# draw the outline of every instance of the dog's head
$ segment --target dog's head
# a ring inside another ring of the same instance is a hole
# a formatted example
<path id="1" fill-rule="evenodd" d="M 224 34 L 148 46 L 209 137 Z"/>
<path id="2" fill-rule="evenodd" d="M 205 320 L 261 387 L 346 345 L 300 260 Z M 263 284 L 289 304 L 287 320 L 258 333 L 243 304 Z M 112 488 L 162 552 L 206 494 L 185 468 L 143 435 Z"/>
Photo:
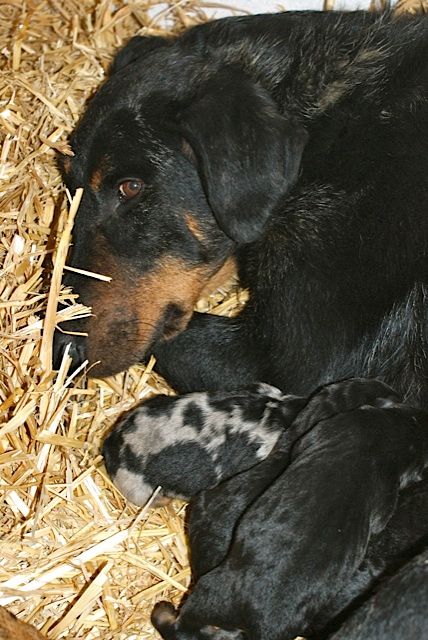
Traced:
<path id="1" fill-rule="evenodd" d="M 62 161 L 64 179 L 70 190 L 83 186 L 84 196 L 75 222 L 71 266 L 112 277 L 109 283 L 74 274 L 66 278 L 84 303 L 92 307 L 93 315 L 81 329 L 88 331 L 88 338 L 75 345 L 74 353 L 100 363 L 94 370 L 98 376 L 110 375 L 141 359 L 151 346 L 183 330 L 190 319 L 195 302 L 209 282 L 223 267 L 239 243 L 253 242 L 261 235 L 269 216 L 296 177 L 306 134 L 280 114 L 273 100 L 261 86 L 234 65 L 225 66 L 208 58 L 201 47 L 163 39 L 138 37 L 132 40 L 118 55 L 112 66 L 110 77 L 93 99 L 71 139 L 74 157 Z M 63 334 L 57 341 L 57 351 L 63 344 L 77 339 Z"/>

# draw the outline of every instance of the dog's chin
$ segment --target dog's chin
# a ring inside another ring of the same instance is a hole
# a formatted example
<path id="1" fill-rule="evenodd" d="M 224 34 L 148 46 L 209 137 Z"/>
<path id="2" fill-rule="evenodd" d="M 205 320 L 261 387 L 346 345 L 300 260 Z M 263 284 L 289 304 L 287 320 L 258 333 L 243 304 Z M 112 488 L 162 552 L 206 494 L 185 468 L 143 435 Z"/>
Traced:
<path id="1" fill-rule="evenodd" d="M 110 345 L 103 345 L 98 343 L 95 349 L 89 342 L 88 349 L 88 357 L 89 363 L 88 376 L 92 378 L 107 378 L 123 372 L 132 366 L 143 362 L 149 358 L 150 354 L 150 347 L 146 349 L 142 348 L 135 352 L 129 349 L 129 343 L 118 341 L 114 346 Z"/>
<path id="2" fill-rule="evenodd" d="M 163 315 L 163 319 L 161 337 L 161 341 L 169 340 L 180 333 L 185 330 L 191 318 L 193 311 L 186 309 L 179 305 L 174 303 L 169 303 L 166 308 Z"/>
<path id="3" fill-rule="evenodd" d="M 141 360 L 134 358 L 125 359 L 121 358 L 120 360 L 106 361 L 100 359 L 93 361 L 91 358 L 87 375 L 91 378 L 107 378 L 123 372 L 139 362 Z"/>

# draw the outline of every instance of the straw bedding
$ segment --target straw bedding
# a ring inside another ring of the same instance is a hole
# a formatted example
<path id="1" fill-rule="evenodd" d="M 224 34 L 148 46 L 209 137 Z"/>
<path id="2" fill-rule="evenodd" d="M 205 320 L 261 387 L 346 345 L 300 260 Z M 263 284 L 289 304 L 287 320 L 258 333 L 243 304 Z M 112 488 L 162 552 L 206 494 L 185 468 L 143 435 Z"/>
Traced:
<path id="1" fill-rule="evenodd" d="M 102 80 L 114 50 L 135 32 L 156 35 L 179 30 L 206 19 L 204 8 L 216 4 L 182 0 L 166 4 L 151 0 L 113 3 L 109 0 L 7 0 L 0 5 L 0 194 L 0 496 L 0 603 L 51 638 L 147 638 L 155 636 L 148 618 L 155 599 L 166 598 L 178 603 L 190 582 L 183 525 L 184 505 L 178 501 L 160 509 L 138 509 L 127 503 L 107 479 L 98 450 L 105 434 L 122 411 L 154 393 L 173 393 L 152 370 L 154 361 L 107 380 L 87 379 L 85 369 L 69 375 L 70 359 L 65 355 L 58 374 L 51 371 L 51 341 L 56 322 L 88 313 L 61 284 L 79 193 L 71 204 L 63 188 L 55 160 L 56 152 L 69 153 L 67 139 L 87 99 Z M 245 295 L 233 283 L 227 291 L 220 291 L 197 305 L 200 310 L 234 314 L 245 303 Z M 421 1 L 407 0 L 401 4 L 416 10 Z M 58 299 L 68 304 L 67 311 L 57 312 Z"/>

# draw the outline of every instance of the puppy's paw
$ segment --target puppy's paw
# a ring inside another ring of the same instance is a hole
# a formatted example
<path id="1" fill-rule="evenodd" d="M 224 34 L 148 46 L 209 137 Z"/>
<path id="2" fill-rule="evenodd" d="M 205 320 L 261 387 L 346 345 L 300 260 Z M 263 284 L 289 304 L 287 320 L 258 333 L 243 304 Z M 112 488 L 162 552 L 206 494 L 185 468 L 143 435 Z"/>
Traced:
<path id="1" fill-rule="evenodd" d="M 175 624 L 178 614 L 171 602 L 161 601 L 154 606 L 151 616 L 151 622 L 156 629 L 163 637 L 168 639 L 176 636 L 172 634 Z"/>

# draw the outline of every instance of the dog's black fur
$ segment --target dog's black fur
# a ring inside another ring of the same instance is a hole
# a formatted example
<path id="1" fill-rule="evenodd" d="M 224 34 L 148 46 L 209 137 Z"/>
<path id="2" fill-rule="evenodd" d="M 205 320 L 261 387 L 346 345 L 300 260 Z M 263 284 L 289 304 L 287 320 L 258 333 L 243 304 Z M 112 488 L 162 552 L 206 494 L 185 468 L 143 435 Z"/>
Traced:
<path id="1" fill-rule="evenodd" d="M 86 187 L 76 224 L 72 265 L 114 276 L 110 284 L 74 275 L 67 280 L 93 308 L 95 318 L 77 328 L 90 332 L 88 338 L 58 336 L 55 351 L 60 355 L 64 342 L 71 341 L 74 357 L 102 361 L 92 372 L 107 376 L 155 351 L 159 369 L 179 391 L 236 387 L 263 379 L 289 393 L 306 395 L 319 384 L 353 375 L 383 378 L 410 402 L 424 405 L 428 398 L 427 336 L 428 236 L 428 106 L 427 98 L 428 18 L 333 12 L 294 12 L 226 19 L 192 28 L 177 38 L 134 38 L 114 61 L 110 78 L 93 98 L 71 141 L 75 157 L 64 162 L 64 175 L 69 188 Z M 250 301 L 235 320 L 191 313 L 195 299 L 229 258 L 236 261 L 242 284 L 250 289 Z M 131 178 L 145 181 L 135 197 L 124 199 L 119 186 Z"/>
<path id="2" fill-rule="evenodd" d="M 427 608 L 428 604 L 428 549 L 405 565 L 397 574 L 383 583 L 376 592 L 341 628 L 337 633 L 332 636 L 330 640 L 404 640 L 420 640 L 427 637 L 428 633 Z"/>
<path id="3" fill-rule="evenodd" d="M 404 491 L 405 486 L 415 482 L 428 464 L 428 413 L 410 411 L 405 405 L 389 402 L 383 408 L 361 403 L 365 392 L 367 403 L 377 403 L 379 389 L 361 381 L 348 381 L 328 386 L 313 394 L 290 428 L 284 431 L 273 451 L 264 462 L 198 495 L 191 506 L 189 529 L 192 571 L 197 584 L 178 615 L 164 602 L 154 609 L 153 622 L 166 640 L 191 640 L 235 638 L 251 640 L 287 640 L 299 635 L 317 634 L 324 637 L 340 620 L 347 608 L 366 592 L 387 567 L 397 566 L 410 553 L 409 548 L 427 538 L 425 517 L 428 513 L 427 480 Z"/>
<path id="4" fill-rule="evenodd" d="M 232 611 L 243 597 L 242 614 L 248 622 L 244 637 L 270 637 L 271 630 L 259 631 L 254 622 L 261 609 L 275 627 L 279 618 L 270 610 L 278 597 L 289 603 L 284 633 L 319 631 L 317 638 L 331 633 L 384 571 L 394 569 L 414 552 L 413 547 L 427 540 L 428 480 L 414 484 L 428 460 L 428 414 L 403 406 L 394 391 L 379 381 L 353 379 L 325 386 L 307 398 L 291 398 L 264 384 L 230 393 L 198 393 L 178 398 L 158 397 L 131 411 L 112 431 L 103 448 L 107 467 L 115 483 L 135 502 L 141 505 L 160 482 L 167 493 L 193 496 L 189 525 L 192 574 L 197 587 L 178 622 L 170 604 L 156 607 L 153 620 L 166 638 L 242 638 L 242 631 L 209 628 L 220 623 L 213 608 L 224 612 L 222 626 L 234 627 L 233 616 L 224 607 L 222 591 L 242 582 L 242 595 L 229 598 Z M 255 441 L 271 431 L 280 441 L 264 463 L 258 463 L 258 446 L 242 452 L 233 443 L 240 433 L 253 434 Z M 216 463 L 209 474 L 203 465 L 196 465 L 194 447 L 179 446 L 185 439 L 195 442 Z M 269 561 L 284 573 L 268 586 L 272 573 Z M 199 580 L 207 574 L 209 584 L 200 596 Z M 170 456 L 153 457 L 153 449 L 170 450 Z M 260 582 L 264 598 L 253 591 L 252 582 Z M 219 445 L 225 437 L 232 442 L 230 449 Z M 234 569 L 230 576 L 224 567 L 231 561 Z M 214 482 L 217 469 L 219 486 L 206 490 Z M 305 605 L 310 589 L 317 594 Z M 180 470 L 177 474 L 176 449 L 178 446 Z M 400 467 L 403 463 L 407 470 L 404 476 Z M 214 573 L 221 568 L 220 578 Z"/>
<path id="5" fill-rule="evenodd" d="M 395 508 L 399 486 L 411 465 L 423 466 L 416 444 L 424 437 L 422 413 L 410 405 L 425 406 L 428 399 L 427 333 L 428 247 L 427 205 L 428 111 L 427 90 L 428 18 L 379 16 L 361 12 L 346 14 L 306 12 L 228 19 L 196 27 L 174 39 L 135 38 L 115 59 L 110 77 L 91 102 L 71 141 L 75 157 L 62 163 L 69 188 L 86 187 L 74 234 L 72 265 L 113 276 L 110 284 L 74 275 L 67 279 L 95 314 L 88 322 L 68 327 L 88 332 L 88 338 L 57 336 L 56 356 L 70 340 L 75 360 L 101 361 L 92 373 L 108 376 L 155 351 L 159 369 L 179 391 L 232 388 L 261 379 L 293 394 L 307 395 L 318 385 L 353 375 L 383 379 L 402 395 L 410 407 L 357 409 L 316 424 L 292 449 L 290 468 L 284 469 L 284 451 L 277 469 L 275 453 L 240 479 L 220 489 L 229 501 L 223 531 L 237 533 L 216 566 L 201 575 L 178 620 L 166 609 L 165 633 L 182 638 L 210 637 L 206 623 L 244 630 L 248 638 L 270 638 L 311 630 L 311 624 L 337 613 L 329 608 L 334 595 L 357 579 L 369 540 L 385 526 Z M 193 313 L 194 302 L 207 287 L 215 285 L 233 260 L 251 300 L 235 320 Z M 331 554 L 316 553 L 317 527 L 331 548 Z M 236 502 L 247 506 L 234 531 L 233 516 Z M 243 588 L 236 590 L 234 567 L 239 565 Z M 289 589 L 275 589 L 292 575 Z M 209 504 L 209 523 L 218 523 Z M 260 578 L 260 563 L 271 568 Z M 297 482 L 306 467 L 305 482 Z"/>

